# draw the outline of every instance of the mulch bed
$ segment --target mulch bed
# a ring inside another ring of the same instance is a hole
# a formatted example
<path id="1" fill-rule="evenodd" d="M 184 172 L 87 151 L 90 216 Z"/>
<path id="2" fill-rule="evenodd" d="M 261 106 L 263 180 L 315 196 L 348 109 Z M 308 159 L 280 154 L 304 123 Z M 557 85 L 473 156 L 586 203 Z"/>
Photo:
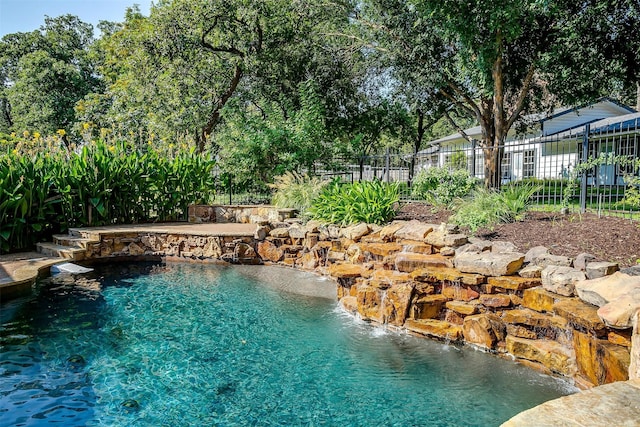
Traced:
<path id="1" fill-rule="evenodd" d="M 474 235 L 485 240 L 496 240 L 513 242 L 523 253 L 533 246 L 546 246 L 552 254 L 574 257 L 581 253 L 589 253 L 596 256 L 598 260 L 616 262 L 623 268 L 640 264 L 640 222 L 622 218 L 609 216 L 599 217 L 595 214 L 563 214 L 555 212 L 533 212 L 528 213 L 524 221 L 506 224 L 500 224 L 491 229 L 481 229 Z M 434 212 L 431 206 L 418 203 L 410 203 L 402 206 L 395 219 L 409 220 L 414 219 L 429 223 L 439 223 L 446 222 L 452 212 L 442 211 Z"/>

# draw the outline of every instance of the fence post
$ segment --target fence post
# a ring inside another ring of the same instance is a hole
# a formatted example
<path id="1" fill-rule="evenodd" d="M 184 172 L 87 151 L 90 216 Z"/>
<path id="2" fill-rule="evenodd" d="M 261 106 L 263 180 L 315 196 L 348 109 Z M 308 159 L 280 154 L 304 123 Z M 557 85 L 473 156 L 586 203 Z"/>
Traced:
<path id="1" fill-rule="evenodd" d="M 388 147 L 387 147 L 386 151 L 385 166 L 386 182 L 389 183 L 390 181 L 390 151 Z"/>
<path id="2" fill-rule="evenodd" d="M 232 205 L 232 177 L 230 173 L 228 176 L 229 194 L 229 205 Z"/>
<path id="3" fill-rule="evenodd" d="M 588 171 L 584 170 L 581 175 L 581 180 L 580 203 L 580 209 L 581 213 L 586 213 L 587 185 L 587 172 Z M 590 134 L 590 124 L 586 124 L 582 143 L 582 163 L 586 163 L 588 160 L 589 132 Z"/>
<path id="4" fill-rule="evenodd" d="M 471 142 L 471 158 L 470 173 L 471 177 L 475 177 L 476 173 L 476 151 L 477 143 L 476 139 L 472 139 Z"/>

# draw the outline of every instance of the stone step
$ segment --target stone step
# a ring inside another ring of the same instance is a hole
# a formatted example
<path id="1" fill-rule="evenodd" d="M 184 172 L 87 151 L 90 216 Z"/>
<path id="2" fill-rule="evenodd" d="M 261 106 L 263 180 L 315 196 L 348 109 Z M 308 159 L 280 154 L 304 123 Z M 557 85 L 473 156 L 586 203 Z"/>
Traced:
<path id="1" fill-rule="evenodd" d="M 91 240 L 96 242 L 100 241 L 101 235 L 99 232 L 93 232 L 93 231 L 81 228 L 70 228 L 68 231 L 69 236 L 74 237 Z"/>
<path id="2" fill-rule="evenodd" d="M 86 253 L 85 249 L 59 245 L 52 243 L 37 243 L 37 252 L 44 255 L 49 256 L 58 257 L 75 261 L 80 261 L 84 259 Z"/>
<path id="3" fill-rule="evenodd" d="M 92 243 L 98 243 L 100 240 L 89 238 L 81 237 L 66 235 L 53 235 L 53 243 L 62 246 L 67 246 L 75 248 L 87 249 L 87 246 Z"/>

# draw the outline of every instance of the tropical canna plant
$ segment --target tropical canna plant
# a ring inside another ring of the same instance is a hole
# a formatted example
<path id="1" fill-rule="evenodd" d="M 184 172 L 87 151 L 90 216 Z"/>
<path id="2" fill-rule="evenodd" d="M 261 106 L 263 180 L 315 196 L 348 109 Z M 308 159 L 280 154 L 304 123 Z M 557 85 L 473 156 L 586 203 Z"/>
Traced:
<path id="1" fill-rule="evenodd" d="M 346 225 L 362 222 L 377 224 L 382 224 L 392 219 L 395 215 L 399 196 L 398 183 L 391 184 L 377 181 L 366 181 L 344 184 L 337 181 L 332 182 L 314 201 L 309 211 L 311 218 L 327 223 Z"/>
<path id="2" fill-rule="evenodd" d="M 123 142 L 108 143 L 101 141 L 88 144 L 79 149 L 71 149 L 41 140 L 6 146 L 0 154 L 0 251 L 4 252 L 27 248 L 53 234 L 75 226 L 133 223 L 154 220 L 169 220 L 184 217 L 189 203 L 207 201 L 214 190 L 212 171 L 214 160 L 206 155 L 197 154 L 194 150 L 182 150 L 172 155 L 151 148 L 143 152 Z"/>

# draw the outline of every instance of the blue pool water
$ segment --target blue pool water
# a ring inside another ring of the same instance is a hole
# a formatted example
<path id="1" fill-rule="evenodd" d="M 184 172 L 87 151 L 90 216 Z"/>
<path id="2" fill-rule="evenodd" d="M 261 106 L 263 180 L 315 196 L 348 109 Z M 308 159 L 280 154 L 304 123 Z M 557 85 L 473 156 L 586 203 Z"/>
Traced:
<path id="1" fill-rule="evenodd" d="M 271 286 L 291 273 L 287 270 L 253 266 L 252 275 L 246 269 L 209 265 L 171 264 L 129 264 L 104 267 L 85 277 L 62 276 L 43 280 L 34 296 L 2 305 L 0 339 L 0 426 L 240 426 L 496 426 L 524 409 L 574 391 L 568 384 L 490 355 L 381 329 L 351 318 L 338 309 L 335 300 L 294 294 Z M 270 279 L 263 283 L 255 280 L 255 275 Z"/>

